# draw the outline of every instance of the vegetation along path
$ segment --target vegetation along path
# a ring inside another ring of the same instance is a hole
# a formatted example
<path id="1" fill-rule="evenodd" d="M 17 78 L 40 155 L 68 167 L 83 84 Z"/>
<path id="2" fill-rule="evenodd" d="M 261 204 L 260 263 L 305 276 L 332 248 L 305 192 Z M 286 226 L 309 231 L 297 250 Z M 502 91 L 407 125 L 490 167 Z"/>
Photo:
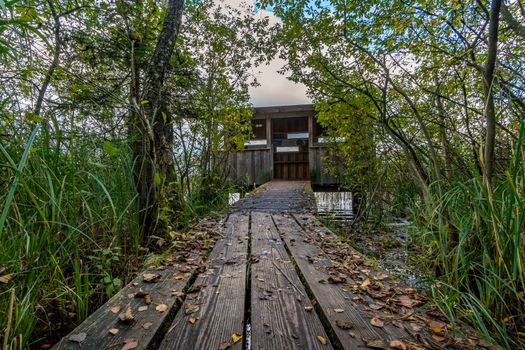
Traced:
<path id="1" fill-rule="evenodd" d="M 491 348 L 489 343 L 476 337 L 466 327 L 449 325 L 431 303 L 414 289 L 402 286 L 383 271 L 373 267 L 362 255 L 341 241 L 309 212 L 310 197 L 306 190 L 308 182 L 272 182 L 236 205 L 221 229 L 221 237 L 203 265 L 199 256 L 173 257 L 161 268 L 144 272 L 56 345 L 55 349 L 142 349 L 150 348 L 169 349 L 357 349 L 362 348 L 393 349 Z"/>

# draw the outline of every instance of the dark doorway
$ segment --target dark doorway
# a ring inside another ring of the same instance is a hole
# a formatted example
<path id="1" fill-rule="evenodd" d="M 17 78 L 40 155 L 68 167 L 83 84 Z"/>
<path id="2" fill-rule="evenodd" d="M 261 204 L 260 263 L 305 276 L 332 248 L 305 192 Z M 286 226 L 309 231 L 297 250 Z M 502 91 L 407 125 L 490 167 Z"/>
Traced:
<path id="1" fill-rule="evenodd" d="M 272 119 L 272 137 L 273 159 L 273 178 L 281 180 L 305 180 L 309 179 L 309 146 L 308 117 L 294 117 L 292 118 L 280 118 Z"/>

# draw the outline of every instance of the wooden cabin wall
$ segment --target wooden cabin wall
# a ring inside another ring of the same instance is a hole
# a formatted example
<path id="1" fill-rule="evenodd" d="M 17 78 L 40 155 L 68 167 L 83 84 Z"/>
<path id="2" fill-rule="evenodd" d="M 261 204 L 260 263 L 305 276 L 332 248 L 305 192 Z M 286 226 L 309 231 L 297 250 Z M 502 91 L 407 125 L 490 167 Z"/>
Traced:
<path id="1" fill-rule="evenodd" d="M 309 158 L 310 180 L 313 185 L 325 186 L 326 185 L 336 185 L 341 183 L 337 177 L 327 175 L 323 166 L 324 165 L 323 158 L 328 156 L 328 149 L 321 147 L 310 147 L 309 152 Z"/>
<path id="2" fill-rule="evenodd" d="M 229 177 L 237 184 L 255 184 L 260 185 L 272 179 L 272 169 L 273 163 L 270 149 L 257 149 L 253 150 L 245 150 L 242 152 L 237 152 L 229 154 L 230 175 Z"/>

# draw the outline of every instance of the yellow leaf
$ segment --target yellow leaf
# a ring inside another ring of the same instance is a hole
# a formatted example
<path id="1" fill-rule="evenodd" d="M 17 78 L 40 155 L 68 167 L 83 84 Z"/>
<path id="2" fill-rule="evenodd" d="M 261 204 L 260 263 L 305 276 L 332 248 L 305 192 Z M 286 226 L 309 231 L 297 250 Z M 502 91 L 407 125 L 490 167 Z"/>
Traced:
<path id="1" fill-rule="evenodd" d="M 233 333 L 231 339 L 232 337 L 232 340 L 234 344 L 238 342 L 242 339 L 242 335 L 238 335 L 237 333 Z"/>
<path id="2" fill-rule="evenodd" d="M 317 338 L 321 344 L 325 345 L 327 342 L 326 338 L 322 336 L 317 336 Z"/>

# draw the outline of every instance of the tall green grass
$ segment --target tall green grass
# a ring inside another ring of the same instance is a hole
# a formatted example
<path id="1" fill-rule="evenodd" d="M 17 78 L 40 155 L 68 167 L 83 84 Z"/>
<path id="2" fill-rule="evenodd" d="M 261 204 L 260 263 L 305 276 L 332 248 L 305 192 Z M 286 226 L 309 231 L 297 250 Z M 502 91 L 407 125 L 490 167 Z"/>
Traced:
<path id="1" fill-rule="evenodd" d="M 19 134 L 9 141 L 1 140 L 0 148 L 0 275 L 12 274 L 12 280 L 6 284 L 0 284 L 0 331 L 6 340 L 9 349 L 27 348 L 38 341 L 38 337 L 59 336 L 58 329 L 69 330 L 71 324 L 85 319 L 94 307 L 115 292 L 123 282 L 119 278 L 122 273 L 123 257 L 132 255 L 138 251 L 141 240 L 138 224 L 138 209 L 132 175 L 132 159 L 125 143 L 114 141 L 110 153 L 100 138 L 87 136 L 61 140 L 36 129 L 31 132 Z M 14 292 L 15 302 L 10 309 L 10 296 Z"/>
<path id="2" fill-rule="evenodd" d="M 435 184 L 431 187 L 429 196 L 415 207 L 413 215 L 417 230 L 416 237 L 428 250 L 428 263 L 438 277 L 438 282 L 433 285 L 432 290 L 434 298 L 438 305 L 450 319 L 465 318 L 486 337 L 507 348 L 525 347 L 525 149 L 525 122 L 523 122 L 514 150 L 513 157 L 505 173 L 494 179 L 493 184 L 489 186 L 481 177 L 452 184 L 446 190 L 437 188 L 442 184 Z"/>

